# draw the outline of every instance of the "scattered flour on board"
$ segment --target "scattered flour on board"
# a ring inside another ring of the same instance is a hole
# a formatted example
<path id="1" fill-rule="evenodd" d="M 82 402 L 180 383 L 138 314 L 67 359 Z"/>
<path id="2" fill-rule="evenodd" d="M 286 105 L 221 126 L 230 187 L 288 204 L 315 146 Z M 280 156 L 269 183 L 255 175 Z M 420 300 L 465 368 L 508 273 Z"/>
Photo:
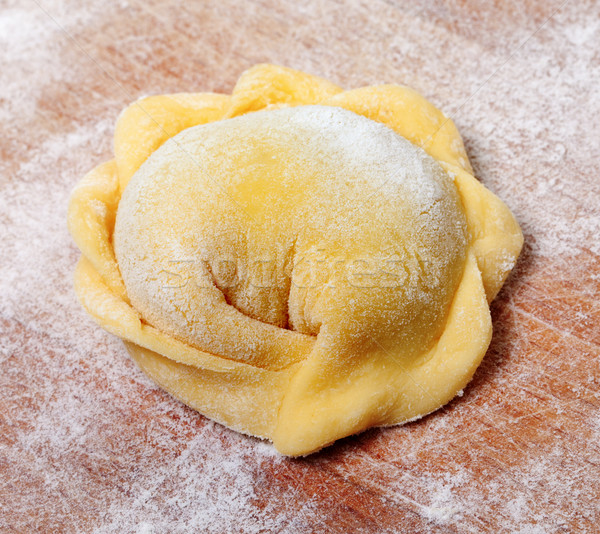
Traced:
<path id="1" fill-rule="evenodd" d="M 99 4 L 86 5 L 86 9 L 77 9 L 66 5 L 53 5 L 51 11 L 54 21 L 40 9 L 28 9 L 22 6 L 5 8 L 0 11 L 0 57 L 2 57 L 2 70 L 0 74 L 0 81 L 2 88 L 0 95 L 0 119 L 5 123 L 17 117 L 21 123 L 35 118 L 39 105 L 43 100 L 45 86 L 53 81 L 58 83 L 77 79 L 69 65 L 65 63 L 61 55 L 68 38 L 63 31 L 71 32 L 74 28 L 91 23 L 102 8 Z"/>
<path id="2" fill-rule="evenodd" d="M 558 12 L 548 28 L 531 41 L 498 71 L 497 75 L 457 112 L 457 123 L 469 125 L 462 129 L 477 173 L 489 187 L 508 203 L 522 225 L 528 244 L 536 254 L 544 256 L 575 255 L 582 249 L 588 249 L 595 254 L 600 254 L 600 241 L 596 238 L 600 223 L 600 182 L 596 179 L 600 172 L 600 159 L 588 157 L 599 150 L 600 126 L 596 118 L 600 112 L 600 100 L 590 91 L 600 83 L 600 67 L 595 53 L 600 46 L 600 33 L 594 30 L 599 24 L 591 17 L 582 24 L 582 19 L 571 23 L 572 14 Z M 562 42 L 562 51 L 556 52 L 555 39 Z M 521 157 L 514 157 L 517 149 Z"/>

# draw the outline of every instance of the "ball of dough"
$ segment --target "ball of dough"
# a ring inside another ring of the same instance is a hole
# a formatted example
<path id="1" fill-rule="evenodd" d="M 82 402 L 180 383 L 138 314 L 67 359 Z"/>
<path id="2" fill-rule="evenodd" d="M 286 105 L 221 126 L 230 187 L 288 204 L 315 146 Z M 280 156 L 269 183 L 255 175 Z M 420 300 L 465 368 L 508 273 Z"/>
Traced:
<path id="1" fill-rule="evenodd" d="M 153 153 L 128 184 L 119 205 L 114 236 L 115 254 L 132 304 L 149 324 L 203 351 L 272 370 L 306 359 L 313 350 L 326 350 L 347 358 L 383 347 L 399 360 L 413 360 L 428 350 L 439 334 L 464 267 L 467 238 L 466 222 L 459 195 L 451 179 L 431 156 L 383 125 L 344 109 L 324 106 L 305 106 L 269 111 L 262 111 L 185 130 Z"/>
<path id="2" fill-rule="evenodd" d="M 492 334 L 488 303 L 499 289 L 518 255 L 523 238 L 509 210 L 472 177 L 461 139 L 450 121 L 415 92 L 392 85 L 345 92 L 323 80 L 280 67 L 260 66 L 242 76 L 232 97 L 213 95 L 178 95 L 143 101 L 123 114 L 116 129 L 116 160 L 92 172 L 73 193 L 69 216 L 70 228 L 84 255 L 76 274 L 76 288 L 84 305 L 104 327 L 122 337 L 139 366 L 173 395 L 208 416 L 238 431 L 272 440 L 283 454 L 304 455 L 364 428 L 401 423 L 421 416 L 443 405 L 465 386 L 485 353 Z"/>

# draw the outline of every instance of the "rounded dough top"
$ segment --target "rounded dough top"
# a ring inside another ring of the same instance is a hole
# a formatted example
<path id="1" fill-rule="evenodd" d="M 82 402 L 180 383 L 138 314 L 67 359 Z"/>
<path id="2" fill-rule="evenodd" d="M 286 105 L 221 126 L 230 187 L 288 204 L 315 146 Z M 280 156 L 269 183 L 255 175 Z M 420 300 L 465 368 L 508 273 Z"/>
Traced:
<path id="1" fill-rule="evenodd" d="M 133 176 L 120 199 L 113 238 L 116 257 L 129 299 L 144 321 L 186 343 L 214 355 L 268 369 L 279 369 L 307 358 L 316 345 L 336 358 L 351 358 L 372 349 L 374 343 L 390 356 L 390 365 L 402 365 L 425 355 L 441 335 L 450 305 L 463 272 L 469 238 L 463 205 L 452 179 L 430 155 L 384 125 L 338 107 L 302 106 L 258 112 L 186 129 L 156 150 Z"/>

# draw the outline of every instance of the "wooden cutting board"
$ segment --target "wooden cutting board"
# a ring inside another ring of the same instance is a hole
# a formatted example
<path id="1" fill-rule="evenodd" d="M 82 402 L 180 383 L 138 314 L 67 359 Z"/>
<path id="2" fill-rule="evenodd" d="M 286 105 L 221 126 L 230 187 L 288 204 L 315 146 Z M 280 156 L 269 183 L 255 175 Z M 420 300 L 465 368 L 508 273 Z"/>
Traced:
<path id="1" fill-rule="evenodd" d="M 181 2 L 170 0 L 87 1 L 4 1 L 0 7 L 0 226 L 3 236 L 0 257 L 0 532 L 42 533 L 284 532 L 288 533 L 423 532 L 600 532 L 600 179 L 600 5 L 592 0 L 486 2 L 482 0 L 437 2 L 388 0 L 280 2 L 275 0 Z M 231 432 L 188 409 L 152 385 L 133 365 L 121 343 L 91 322 L 74 299 L 71 276 L 78 253 L 66 231 L 66 205 L 70 190 L 86 171 L 111 156 L 111 137 L 117 113 L 130 101 L 147 94 L 189 91 L 230 92 L 240 72 L 258 62 L 272 62 L 315 73 L 348 88 L 384 82 L 411 85 L 452 116 L 463 134 L 477 176 L 510 205 L 523 227 L 527 243 L 517 268 L 492 307 L 495 329 L 491 349 L 464 395 L 433 415 L 403 427 L 374 430 L 352 437 L 306 459 L 283 459 L 266 443 Z"/>

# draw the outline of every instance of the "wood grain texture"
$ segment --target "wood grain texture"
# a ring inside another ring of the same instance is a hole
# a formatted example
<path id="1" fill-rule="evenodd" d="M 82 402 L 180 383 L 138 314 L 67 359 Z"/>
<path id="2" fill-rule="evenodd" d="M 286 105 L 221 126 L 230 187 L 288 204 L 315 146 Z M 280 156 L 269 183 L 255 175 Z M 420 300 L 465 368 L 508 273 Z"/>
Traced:
<path id="1" fill-rule="evenodd" d="M 393 0 L 280 2 L 273 0 L 179 2 L 168 0 L 88 1 L 6 0 L 0 4 L 0 226 L 3 238 L 0 259 L 0 533 L 316 532 L 440 532 L 599 532 L 600 462 L 600 130 L 600 6 L 593 0 L 502 2 L 451 0 L 438 2 Z M 513 275 L 493 305 L 494 337 L 486 358 L 463 396 L 428 418 L 402 427 L 374 430 L 346 439 L 307 459 L 288 460 L 277 455 L 268 445 L 225 429 L 189 410 L 152 385 L 134 366 L 121 343 L 94 325 L 74 299 L 71 276 L 78 253 L 66 231 L 66 205 L 70 189 L 88 169 L 110 157 L 114 121 L 121 108 L 141 95 L 185 91 L 229 92 L 241 71 L 258 62 L 278 63 L 317 74 L 348 88 L 384 82 L 409 84 L 453 117 L 464 137 L 477 176 L 512 208 L 526 232 L 525 250 Z"/>

